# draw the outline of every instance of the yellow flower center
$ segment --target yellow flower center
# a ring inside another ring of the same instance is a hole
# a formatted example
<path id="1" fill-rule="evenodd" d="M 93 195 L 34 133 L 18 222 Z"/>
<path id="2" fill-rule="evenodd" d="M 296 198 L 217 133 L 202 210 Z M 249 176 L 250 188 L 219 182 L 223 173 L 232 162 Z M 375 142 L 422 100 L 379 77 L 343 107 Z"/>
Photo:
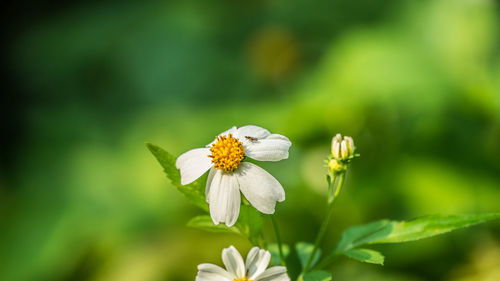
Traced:
<path id="1" fill-rule="evenodd" d="M 243 145 L 237 138 L 233 138 L 232 134 L 228 134 L 227 136 L 223 135 L 217 137 L 217 142 L 215 142 L 210 149 L 212 153 L 209 157 L 211 157 L 215 168 L 222 170 L 228 173 L 238 168 L 240 162 L 244 159 L 245 155 L 245 151 Z M 252 281 L 245 278 L 240 280 L 247 281 Z"/>
<path id="2" fill-rule="evenodd" d="M 245 277 L 244 277 L 240 279 L 235 279 L 232 281 L 251 281 L 253 280 L 249 280 Z"/>

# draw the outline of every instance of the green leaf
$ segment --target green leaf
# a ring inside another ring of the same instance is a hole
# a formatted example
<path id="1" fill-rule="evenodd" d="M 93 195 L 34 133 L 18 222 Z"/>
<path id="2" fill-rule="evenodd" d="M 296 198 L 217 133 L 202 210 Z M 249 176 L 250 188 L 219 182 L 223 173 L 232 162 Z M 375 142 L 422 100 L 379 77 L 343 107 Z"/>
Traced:
<path id="1" fill-rule="evenodd" d="M 180 174 L 179 170 L 175 167 L 176 158 L 172 155 L 160 147 L 150 143 L 146 143 L 146 146 L 156 159 L 163 168 L 165 173 L 170 180 L 173 185 L 176 186 L 179 191 L 185 195 L 190 202 L 204 210 L 208 212 L 208 205 L 205 199 L 205 195 L 204 191 L 205 187 L 199 180 L 187 185 L 181 185 L 180 178 Z"/>
<path id="2" fill-rule="evenodd" d="M 249 206 L 242 205 L 240 209 L 240 213 L 238 220 L 234 226 L 228 227 L 224 224 L 215 225 L 212 220 L 210 216 L 206 215 L 198 216 L 191 219 L 187 224 L 187 226 L 207 231 L 214 232 L 221 232 L 234 233 L 239 234 L 247 238 L 252 244 L 257 245 L 259 244 L 260 233 L 261 233 L 264 223 L 263 216 L 255 209 Z"/>
<path id="3" fill-rule="evenodd" d="M 301 281 L 328 281 L 332 280 L 332 277 L 330 273 L 322 270 L 315 270 L 317 271 L 312 271 L 307 273 L 302 276 L 300 276 L 298 280 Z"/>
<path id="4" fill-rule="evenodd" d="M 314 245 L 310 243 L 304 242 L 298 242 L 295 246 L 296 251 L 300 261 L 302 268 L 304 268 L 314 248 Z M 312 261 L 309 268 L 312 268 L 318 261 L 321 255 L 321 249 L 318 248 Z"/>
<path id="5" fill-rule="evenodd" d="M 418 240 L 449 232 L 458 229 L 500 218 L 500 213 L 491 213 L 493 214 L 469 215 L 437 215 L 427 216 L 408 221 L 395 221 L 383 220 L 377 221 L 363 225 L 351 227 L 344 232 L 335 252 L 329 255 L 327 259 L 330 259 L 337 254 L 344 254 L 352 258 L 359 260 L 361 252 L 360 251 L 379 254 L 381 258 L 372 257 L 377 261 L 383 261 L 383 256 L 379 253 L 371 250 L 363 249 L 351 250 L 363 245 L 390 243 L 400 243 Z M 369 262 L 367 259 L 362 261 Z"/>
<path id="6" fill-rule="evenodd" d="M 271 265 L 281 265 L 281 260 L 279 252 L 278 244 L 277 243 L 273 243 L 268 245 L 267 249 L 271 254 Z M 284 257 L 286 260 L 287 258 L 290 253 L 290 247 L 286 244 L 282 244 L 282 248 Z"/>
<path id="7" fill-rule="evenodd" d="M 384 261 L 384 256 L 379 252 L 373 250 L 367 249 L 351 249 L 343 253 L 345 255 L 349 257 L 357 260 L 363 262 L 376 264 L 383 265 Z"/>
<path id="8" fill-rule="evenodd" d="M 438 215 L 428 216 L 415 219 L 407 222 L 403 221 L 399 222 L 392 222 L 382 229 L 368 237 L 366 241 L 372 244 L 387 243 L 397 243 L 413 241 L 438 235 L 462 228 L 468 227 L 473 225 L 500 218 L 500 214 L 482 214 L 480 215 L 452 215 L 448 216 Z"/>
<path id="9" fill-rule="evenodd" d="M 453 215 L 449 216 L 439 215 L 435 215 L 423 217 L 408 221 L 395 221 L 383 220 L 377 221 L 364 225 L 351 227 L 344 232 L 336 250 L 342 252 L 355 247 L 365 244 L 398 243 L 412 241 L 430 237 L 473 225 L 500 218 L 500 214 L 483 214 L 481 215 Z"/>
<path id="10" fill-rule="evenodd" d="M 237 221 L 235 226 L 243 236 L 247 237 L 252 244 L 257 245 L 262 229 L 264 225 L 264 218 L 262 214 L 254 208 L 250 206 L 246 205 L 241 205 L 240 209 L 240 213 Z"/>
<path id="11" fill-rule="evenodd" d="M 175 167 L 176 158 L 172 155 L 158 146 L 150 143 L 146 143 L 146 145 L 149 150 L 157 160 L 162 167 L 167 176 L 171 181 L 174 186 L 181 186 L 180 179 L 180 171 Z"/>
<path id="12" fill-rule="evenodd" d="M 343 233 L 340 241 L 337 246 L 336 251 L 343 252 L 347 250 L 355 247 L 362 244 L 364 240 L 372 235 L 385 228 L 388 224 L 392 223 L 388 220 L 381 220 L 373 222 L 363 225 L 350 227 Z"/>
<path id="13" fill-rule="evenodd" d="M 198 216 L 191 219 L 187 224 L 187 226 L 207 231 L 214 232 L 225 232 L 236 233 L 240 234 L 240 231 L 235 227 L 228 227 L 224 224 L 214 225 L 214 224 L 210 216 L 206 215 L 201 215 L 203 216 Z"/>
<path id="14" fill-rule="evenodd" d="M 338 245 L 336 251 L 342 252 L 355 247 L 366 244 L 397 243 L 413 241 L 434 236 L 488 221 L 500 218 L 500 214 L 495 214 L 469 215 L 437 215 L 427 216 L 408 221 L 396 221 L 382 220 L 359 226 L 355 226 L 348 229 L 343 233 L 341 240 Z"/>

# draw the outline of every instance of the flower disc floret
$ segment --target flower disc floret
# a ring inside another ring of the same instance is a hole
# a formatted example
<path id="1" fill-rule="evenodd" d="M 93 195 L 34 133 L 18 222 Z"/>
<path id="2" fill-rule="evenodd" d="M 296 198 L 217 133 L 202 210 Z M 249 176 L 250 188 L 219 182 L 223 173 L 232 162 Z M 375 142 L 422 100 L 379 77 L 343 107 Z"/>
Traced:
<path id="1" fill-rule="evenodd" d="M 225 171 L 227 173 L 231 172 L 236 169 L 237 169 L 240 163 L 245 157 L 245 150 L 242 143 L 236 138 L 235 139 L 232 134 L 217 136 L 217 140 L 210 149 L 211 153 L 210 158 L 212 158 L 212 163 L 214 164 L 214 168 Z"/>

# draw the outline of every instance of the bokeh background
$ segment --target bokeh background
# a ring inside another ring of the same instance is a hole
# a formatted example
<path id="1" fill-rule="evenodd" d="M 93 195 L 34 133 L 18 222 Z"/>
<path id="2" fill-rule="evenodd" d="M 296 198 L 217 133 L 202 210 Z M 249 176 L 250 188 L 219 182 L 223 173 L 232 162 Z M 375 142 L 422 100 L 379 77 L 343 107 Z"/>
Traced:
<path id="1" fill-rule="evenodd" d="M 451 0 L 417 1 L 375 0 L 341 1 L 316 0 L 198 1 L 11 1 L 3 7 L 2 26 L 7 40 L 3 43 L 4 89 L 1 95 L 2 139 L 0 181 L 0 281 L 122 280 L 127 281 L 194 280 L 197 264 L 207 262 L 221 264 L 221 248 L 234 244 L 245 254 L 251 245 L 237 235 L 208 233 L 184 226 L 188 219 L 200 213 L 172 187 L 143 143 L 152 141 L 175 155 L 210 142 L 216 134 L 234 125 L 256 124 L 288 136 L 293 142 L 288 161 L 261 164 L 283 183 L 288 199 L 276 208 L 284 243 L 313 240 L 325 211 L 324 159 L 328 153 L 331 137 L 339 132 L 353 137 L 362 156 L 352 164 L 324 249 L 332 249 L 344 228 L 381 218 L 406 219 L 428 214 L 496 212 L 500 211 L 500 7 L 496 0 Z M 375 247 L 386 254 L 386 265 L 382 267 L 341 259 L 332 268 L 334 280 L 407 281 L 432 280 L 461 281 L 500 281 L 500 223 L 493 222 L 440 237 L 401 245 Z M 265 236 L 272 242 L 275 238 L 267 221 Z"/>

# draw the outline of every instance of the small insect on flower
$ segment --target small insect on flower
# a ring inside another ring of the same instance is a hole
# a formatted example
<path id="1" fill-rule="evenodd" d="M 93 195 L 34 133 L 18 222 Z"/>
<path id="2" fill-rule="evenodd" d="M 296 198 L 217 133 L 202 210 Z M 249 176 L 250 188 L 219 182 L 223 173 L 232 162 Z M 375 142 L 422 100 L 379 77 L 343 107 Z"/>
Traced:
<path id="1" fill-rule="evenodd" d="M 258 141 L 258 139 L 254 137 L 249 136 L 245 136 L 245 138 L 251 141 Z"/>
<path id="2" fill-rule="evenodd" d="M 226 270 L 216 265 L 207 263 L 198 265 L 198 273 L 196 277 L 196 281 L 290 281 L 290 278 L 288 277 L 286 268 L 282 266 L 276 266 L 266 269 L 268 266 L 272 255 L 267 251 L 256 247 L 252 248 L 248 254 L 245 263 L 239 252 L 232 246 L 222 251 L 222 258 L 223 262 L 226 267 Z"/>
<path id="3" fill-rule="evenodd" d="M 274 214 L 276 202 L 281 202 L 285 200 L 285 193 L 280 183 L 266 171 L 254 164 L 244 161 L 246 157 L 261 161 L 278 161 L 288 158 L 288 153 L 291 143 L 287 137 L 277 134 L 272 134 L 267 130 L 257 126 L 249 125 L 238 128 L 233 127 L 217 136 L 215 140 L 204 148 L 197 148 L 189 151 L 179 156 L 176 162 L 176 166 L 181 172 L 181 184 L 185 185 L 191 183 L 210 169 L 206 184 L 206 199 L 209 204 L 211 218 L 216 225 L 222 222 L 229 226 L 234 225 L 239 215 L 241 199 L 240 190 L 253 207 L 265 214 Z"/>

